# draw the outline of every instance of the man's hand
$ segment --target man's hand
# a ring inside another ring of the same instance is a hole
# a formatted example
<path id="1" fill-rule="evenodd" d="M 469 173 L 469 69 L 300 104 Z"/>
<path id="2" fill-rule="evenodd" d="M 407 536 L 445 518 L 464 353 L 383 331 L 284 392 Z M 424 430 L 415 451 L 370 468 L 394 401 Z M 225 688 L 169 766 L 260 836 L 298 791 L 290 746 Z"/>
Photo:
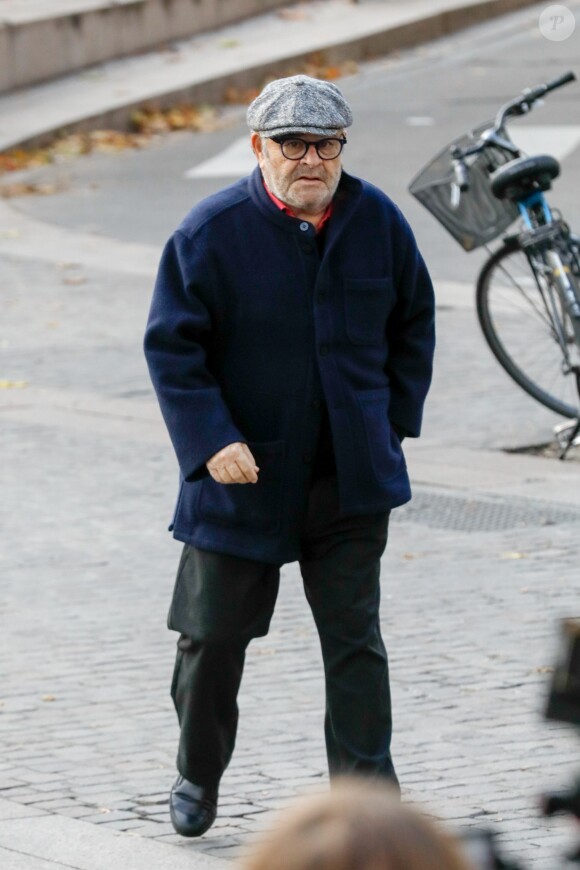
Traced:
<path id="1" fill-rule="evenodd" d="M 253 455 L 245 443 L 235 442 L 227 446 L 212 456 L 206 463 L 209 473 L 216 482 L 226 484 L 236 483 L 241 484 L 257 482 L 259 469 L 256 465 Z"/>

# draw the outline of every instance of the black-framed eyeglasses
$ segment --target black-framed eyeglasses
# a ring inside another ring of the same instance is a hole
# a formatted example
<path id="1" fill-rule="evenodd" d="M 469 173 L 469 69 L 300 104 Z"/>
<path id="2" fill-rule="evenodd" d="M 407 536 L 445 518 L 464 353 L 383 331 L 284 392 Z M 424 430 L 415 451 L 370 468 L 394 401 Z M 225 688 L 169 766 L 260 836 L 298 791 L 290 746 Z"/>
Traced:
<path id="1" fill-rule="evenodd" d="M 332 160 L 337 158 L 341 153 L 343 148 L 347 141 L 345 137 L 333 137 L 320 139 L 313 142 L 309 142 L 303 139 L 294 137 L 283 138 L 271 137 L 273 141 L 277 142 L 280 146 L 283 155 L 286 159 L 296 161 L 302 159 L 307 153 L 310 147 L 314 147 L 321 160 Z"/>

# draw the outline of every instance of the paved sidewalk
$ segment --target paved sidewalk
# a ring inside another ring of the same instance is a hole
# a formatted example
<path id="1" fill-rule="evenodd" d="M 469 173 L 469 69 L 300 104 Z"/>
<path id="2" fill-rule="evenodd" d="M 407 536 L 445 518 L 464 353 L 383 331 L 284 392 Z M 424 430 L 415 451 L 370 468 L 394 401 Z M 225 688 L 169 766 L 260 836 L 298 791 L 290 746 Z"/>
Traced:
<path id="1" fill-rule="evenodd" d="M 76 819 L 25 806 L 0 798 L 0 865 L 3 870 L 57 870 L 61 867 L 77 870 L 139 870 L 192 870 L 219 870 L 226 865 L 224 861 L 199 853 L 194 859 L 183 850 L 171 845 L 143 839 L 136 841 L 120 832 L 112 832 L 104 826 L 98 826 Z"/>
<path id="2" fill-rule="evenodd" d="M 220 102 L 228 86 L 245 87 L 260 85 L 269 74 L 283 75 L 316 53 L 324 55 L 328 62 L 369 57 L 419 44 L 492 17 L 532 4 L 532 0 L 370 0 L 356 5 L 344 0 L 313 0 L 287 8 L 286 15 L 273 12 L 178 43 L 168 49 L 108 63 L 77 74 L 9 94 L 0 95 L 0 151 L 58 130 L 85 124 L 94 126 L 126 123 L 133 108 L 153 99 L 161 103 L 187 98 L 199 102 Z"/>

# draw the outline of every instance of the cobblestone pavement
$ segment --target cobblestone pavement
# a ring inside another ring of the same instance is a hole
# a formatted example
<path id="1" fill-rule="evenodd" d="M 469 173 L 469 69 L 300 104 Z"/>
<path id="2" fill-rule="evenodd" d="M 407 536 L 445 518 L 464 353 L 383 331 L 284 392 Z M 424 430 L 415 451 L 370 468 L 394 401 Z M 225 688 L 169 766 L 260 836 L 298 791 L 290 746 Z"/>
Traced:
<path id="1" fill-rule="evenodd" d="M 165 530 L 177 485 L 174 459 L 151 392 L 141 352 L 141 337 L 151 290 L 150 279 L 61 262 L 23 260 L 7 255 L 0 263 L 3 303 L 1 391 L 1 596 L 0 795 L 11 805 L 25 805 L 226 857 L 239 856 L 291 796 L 328 785 L 323 736 L 323 684 L 318 643 L 295 564 L 286 566 L 270 635 L 251 644 L 240 700 L 241 715 L 237 750 L 222 783 L 219 820 L 204 839 L 188 842 L 174 835 L 168 818 L 167 793 L 174 776 L 177 727 L 168 692 L 175 640 L 164 624 L 180 548 Z M 557 619 L 577 612 L 578 511 L 525 503 L 504 493 L 493 503 L 455 490 L 451 479 L 447 487 L 417 485 L 415 503 L 394 513 L 383 568 L 383 628 L 390 655 L 395 716 L 394 754 L 405 795 L 457 827 L 485 824 L 497 828 L 504 848 L 535 868 L 553 868 L 575 834 L 570 823 L 539 817 L 538 793 L 568 784 L 578 760 L 578 741 L 570 729 L 542 720 L 546 681 L 554 657 Z M 480 450 L 542 441 L 555 420 L 512 386 L 491 358 L 478 334 L 470 297 L 461 303 L 440 306 L 437 375 L 426 420 L 425 441 L 451 453 L 459 444 Z"/>

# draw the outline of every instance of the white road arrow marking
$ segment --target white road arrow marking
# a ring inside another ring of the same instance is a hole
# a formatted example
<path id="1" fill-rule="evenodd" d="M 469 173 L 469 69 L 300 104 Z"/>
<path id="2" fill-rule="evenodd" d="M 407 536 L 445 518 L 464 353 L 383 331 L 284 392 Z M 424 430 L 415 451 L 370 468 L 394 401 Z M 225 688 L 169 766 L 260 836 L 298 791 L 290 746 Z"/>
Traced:
<path id="1" fill-rule="evenodd" d="M 563 159 L 574 151 L 580 144 L 580 126 L 570 125 L 538 126 L 518 126 L 514 124 L 508 128 L 509 135 L 516 145 L 527 154 L 531 156 L 539 154 L 549 154 L 559 160 Z"/>
<path id="2" fill-rule="evenodd" d="M 235 141 L 221 152 L 185 172 L 185 178 L 241 177 L 249 174 L 256 165 L 256 159 L 251 149 L 249 134 Z"/>

